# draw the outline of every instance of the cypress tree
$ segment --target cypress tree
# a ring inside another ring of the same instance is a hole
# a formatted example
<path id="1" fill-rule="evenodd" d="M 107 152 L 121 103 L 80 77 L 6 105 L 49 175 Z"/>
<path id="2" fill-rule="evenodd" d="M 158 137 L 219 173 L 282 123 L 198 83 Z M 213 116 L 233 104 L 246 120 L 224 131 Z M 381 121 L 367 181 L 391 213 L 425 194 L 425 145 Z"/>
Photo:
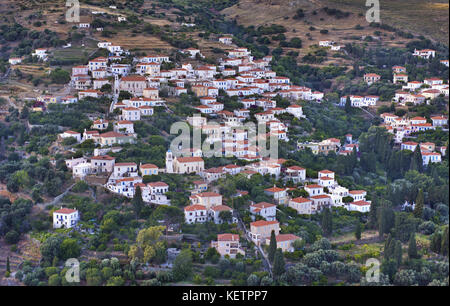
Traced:
<path id="1" fill-rule="evenodd" d="M 411 234 L 408 247 L 408 256 L 410 259 L 414 259 L 418 258 L 417 247 L 416 243 L 415 234 Z"/>
<path id="2" fill-rule="evenodd" d="M 419 145 L 417 145 L 414 151 L 410 165 L 410 170 L 415 170 L 421 172 L 423 171 L 423 162 L 421 153 Z"/>
<path id="3" fill-rule="evenodd" d="M 442 235 L 440 232 L 436 232 L 431 236 L 430 249 L 434 252 L 440 254 L 442 242 Z"/>
<path id="4" fill-rule="evenodd" d="M 358 240 L 362 239 L 361 238 L 361 230 L 362 232 L 361 226 L 361 222 L 360 224 L 359 220 L 356 226 L 355 233 L 355 238 Z"/>
<path id="5" fill-rule="evenodd" d="M 323 212 L 322 219 L 322 228 L 325 235 L 327 236 L 331 235 L 332 231 L 332 218 L 330 210 L 327 208 L 325 208 Z"/>
<path id="6" fill-rule="evenodd" d="M 384 256 L 385 260 L 389 260 L 392 256 L 393 252 L 394 239 L 393 239 L 391 234 L 389 234 L 385 242 L 384 251 Z"/>
<path id="7" fill-rule="evenodd" d="M 10 271 L 10 260 L 8 255 L 6 263 L 6 271 L 9 275 Z"/>
<path id="8" fill-rule="evenodd" d="M 144 205 L 144 203 L 142 197 L 142 192 L 140 186 L 137 186 L 132 202 L 136 216 L 139 217 L 141 212 Z"/>
<path id="9" fill-rule="evenodd" d="M 282 251 L 279 247 L 276 251 L 274 258 L 273 273 L 275 277 L 278 277 L 285 272 L 285 263 Z"/>
<path id="10" fill-rule="evenodd" d="M 277 248 L 276 238 L 274 230 L 272 230 L 271 234 L 269 247 L 268 252 L 268 258 L 271 263 L 275 260 L 274 259 Z"/>
<path id="11" fill-rule="evenodd" d="M 389 233 L 394 226 L 395 219 L 395 215 L 392 209 L 387 207 L 381 207 L 379 225 L 379 234 L 381 237 L 384 233 L 385 234 Z"/>
<path id="12" fill-rule="evenodd" d="M 345 107 L 345 111 L 346 113 L 350 113 L 352 111 L 351 102 L 350 96 L 348 95 L 346 99 Z"/>
<path id="13" fill-rule="evenodd" d="M 445 256 L 448 256 L 449 250 L 449 228 L 447 225 L 443 233 L 442 238 L 441 237 L 442 242 L 440 250 L 441 254 Z"/>
<path id="14" fill-rule="evenodd" d="M 402 246 L 401 242 L 399 240 L 395 240 L 395 245 L 394 252 L 393 256 L 397 263 L 397 266 L 400 266 L 402 262 L 402 254 L 403 256 Z"/>
<path id="15" fill-rule="evenodd" d="M 369 214 L 368 219 L 368 226 L 373 229 L 374 229 L 377 227 L 378 221 L 378 215 L 377 217 L 378 211 L 378 199 L 376 198 L 374 198 L 371 203 L 370 206 Z"/>
<path id="16" fill-rule="evenodd" d="M 423 191 L 424 190 L 420 189 L 416 198 L 415 208 L 414 209 L 413 213 L 416 218 L 422 218 L 423 214 L 424 204 L 424 198 Z"/>

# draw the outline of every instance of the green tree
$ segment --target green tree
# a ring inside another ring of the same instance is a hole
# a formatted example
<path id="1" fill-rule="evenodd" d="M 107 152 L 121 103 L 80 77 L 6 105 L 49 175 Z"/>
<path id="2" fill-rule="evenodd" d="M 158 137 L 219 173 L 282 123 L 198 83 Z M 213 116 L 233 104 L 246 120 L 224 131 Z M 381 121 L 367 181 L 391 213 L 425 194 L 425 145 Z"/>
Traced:
<path id="1" fill-rule="evenodd" d="M 9 275 L 11 271 L 10 270 L 10 259 L 8 255 L 6 263 L 6 273 Z"/>
<path id="2" fill-rule="evenodd" d="M 450 227 L 446 226 L 443 233 L 442 238 L 442 244 L 440 250 L 442 255 L 447 256 L 448 256 L 449 250 L 449 228 Z"/>
<path id="3" fill-rule="evenodd" d="M 55 274 L 51 275 L 48 279 L 48 285 L 51 286 L 60 286 L 61 284 L 61 278 L 58 274 Z"/>
<path id="4" fill-rule="evenodd" d="M 419 257 L 418 255 L 416 241 L 415 234 L 411 234 L 409 241 L 408 248 L 408 257 L 411 259 L 416 259 Z"/>
<path id="5" fill-rule="evenodd" d="M 442 235 L 440 232 L 436 231 L 432 236 L 431 238 L 430 247 L 431 251 L 432 251 L 439 254 L 441 250 L 442 240 Z"/>
<path id="6" fill-rule="evenodd" d="M 277 249 L 277 245 L 276 238 L 274 230 L 272 230 L 271 233 L 270 242 L 268 250 L 268 258 L 271 263 L 273 263 L 275 255 Z"/>
<path id="7" fill-rule="evenodd" d="M 331 235 L 332 231 L 332 216 L 330 210 L 327 208 L 325 208 L 322 215 L 322 228 L 325 235 L 326 236 L 327 236 Z"/>
<path id="8" fill-rule="evenodd" d="M 232 221 L 233 217 L 231 211 L 221 211 L 219 214 L 219 218 L 225 223 L 230 223 Z"/>
<path id="9" fill-rule="evenodd" d="M 384 259 L 387 260 L 391 259 L 393 255 L 394 251 L 394 249 L 395 239 L 393 239 L 391 234 L 389 234 L 385 242 L 384 249 Z"/>
<path id="10" fill-rule="evenodd" d="M 381 236 L 385 234 L 388 234 L 394 226 L 395 224 L 395 216 L 394 212 L 391 208 L 387 207 L 382 207 L 380 208 L 379 227 L 379 235 Z"/>
<path id="11" fill-rule="evenodd" d="M 400 241 L 399 240 L 395 240 L 395 243 L 394 252 L 393 256 L 397 263 L 397 266 L 400 266 L 402 262 L 402 258 L 403 254 L 402 245 Z"/>
<path id="12" fill-rule="evenodd" d="M 174 279 L 177 281 L 181 281 L 186 279 L 191 275 L 192 271 L 192 261 L 193 263 L 192 255 L 192 251 L 189 249 L 183 249 L 174 260 L 173 268 L 172 272 L 173 272 Z"/>
<path id="13" fill-rule="evenodd" d="M 413 213 L 416 218 L 422 218 L 423 214 L 424 204 L 424 196 L 422 188 L 421 190 L 420 188 L 418 194 L 416 198 L 415 207 Z"/>
<path id="14" fill-rule="evenodd" d="M 362 226 L 360 222 L 358 222 L 356 226 L 355 233 L 355 237 L 358 241 L 359 239 L 360 241 L 361 237 Z"/>
<path id="15" fill-rule="evenodd" d="M 112 276 L 107 282 L 106 286 L 123 286 L 124 284 L 124 279 L 120 276 Z"/>
<path id="16" fill-rule="evenodd" d="M 424 171 L 423 170 L 423 162 L 419 144 L 417 145 L 415 149 L 412 157 L 410 166 L 410 170 L 414 170 L 420 172 Z"/>
<path id="17" fill-rule="evenodd" d="M 69 72 L 66 71 L 59 68 L 56 69 L 51 71 L 50 76 L 52 83 L 61 84 L 65 84 L 69 82 L 70 80 L 70 76 Z"/>
<path id="18" fill-rule="evenodd" d="M 164 226 L 155 226 L 140 230 L 137 236 L 136 240 L 136 244 L 132 245 L 129 250 L 128 255 L 130 259 L 134 259 L 144 263 L 161 263 L 166 260 L 166 256 L 167 242 L 159 240 L 164 230 Z"/>
<path id="19" fill-rule="evenodd" d="M 60 248 L 62 241 L 61 237 L 55 236 L 50 236 L 42 243 L 40 249 L 43 260 L 48 262 L 50 263 L 54 258 L 55 257 L 59 257 L 60 255 Z"/>
<path id="20" fill-rule="evenodd" d="M 77 243 L 76 239 L 71 238 L 67 238 L 62 241 L 62 242 L 60 246 L 60 258 L 64 260 L 71 258 L 76 258 L 80 256 L 81 252 L 81 248 L 79 244 Z"/>
<path id="21" fill-rule="evenodd" d="M 282 275 L 285 271 L 285 263 L 282 251 L 279 247 L 276 252 L 274 257 L 273 272 L 274 276 L 277 278 Z"/>
<path id="22" fill-rule="evenodd" d="M 345 112 L 347 113 L 351 113 L 352 109 L 351 103 L 351 99 L 349 95 L 346 98 L 345 108 Z"/>
<path id="23" fill-rule="evenodd" d="M 142 192 L 140 186 L 137 186 L 133 197 L 132 202 L 136 216 L 137 216 L 138 219 L 144 206 L 144 202 L 142 196 Z"/>

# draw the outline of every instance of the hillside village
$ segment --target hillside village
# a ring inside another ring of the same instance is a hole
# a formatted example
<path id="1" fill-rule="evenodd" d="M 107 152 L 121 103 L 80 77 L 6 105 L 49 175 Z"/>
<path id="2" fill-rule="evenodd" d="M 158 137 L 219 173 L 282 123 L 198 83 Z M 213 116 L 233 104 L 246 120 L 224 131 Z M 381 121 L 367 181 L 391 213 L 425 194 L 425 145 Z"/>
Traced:
<path id="1" fill-rule="evenodd" d="M 435 239 L 448 240 L 448 173 L 448 52 L 424 39 L 414 43 L 390 66 L 355 61 L 352 68 L 312 66 L 304 69 L 288 64 L 296 57 L 288 54 L 284 59 L 272 49 L 265 54 L 251 47 L 232 31 L 216 32 L 207 42 L 214 43 L 215 57 L 210 57 L 210 48 L 199 46 L 174 47 L 171 52 L 155 48 L 152 54 L 125 48 L 112 37 L 95 41 L 87 61 L 61 68 L 51 64 L 63 47 L 36 48 L 20 57 L 13 55 L 7 59 L 10 71 L 27 63 L 49 67 L 60 87 L 37 90 L 18 108 L 4 108 L 1 156 L 1 196 L 18 194 L 28 214 L 38 219 L 21 232 L 41 244 L 41 261 L 56 268 L 63 255 L 50 258 L 45 252 L 46 240 L 36 224 L 49 236 L 71 244 L 86 259 L 96 259 L 107 267 L 119 257 L 122 267 L 141 264 L 142 272 L 138 282 L 150 285 L 186 281 L 201 284 L 301 284 L 288 275 L 320 250 L 337 257 L 326 264 L 343 261 L 348 273 L 320 272 L 322 276 L 304 282 L 310 284 L 329 284 L 361 282 L 363 260 L 386 251 L 385 238 L 404 247 L 421 234 L 418 243 L 423 257 L 446 259 L 445 247 L 429 249 Z M 90 18 L 75 25 L 77 31 L 106 32 L 95 16 L 112 16 L 111 23 L 126 24 L 135 18 L 112 6 L 107 8 L 110 15 L 91 6 L 87 11 Z M 176 121 L 187 124 L 190 135 L 200 132 L 203 147 L 173 148 L 169 144 L 179 133 L 170 128 Z M 314 48 L 348 58 L 360 52 L 357 45 L 329 40 L 319 40 Z M 258 143 L 275 139 L 278 144 L 277 158 L 268 157 Z M 174 276 L 180 265 L 181 257 L 194 264 L 194 270 L 183 276 Z M 135 283 L 138 276 L 123 276 L 119 279 L 102 277 L 109 284 Z M 205 261 L 236 266 L 232 272 L 204 266 Z M 399 262 L 391 276 L 385 271 L 387 283 L 402 284 L 394 272 L 406 268 Z M 195 29 L 199 19 L 177 19 L 183 29 Z M 32 276 L 16 277 L 10 279 L 35 285 Z M 12 232 L 14 225 L 0 226 L 0 237 Z M 83 281 L 90 285 L 103 283 L 90 276 Z M 205 145 L 216 148 L 214 157 L 206 154 Z M 303 74 L 316 78 L 314 82 L 298 77 Z M 304 269 L 324 268 L 311 264 Z M 55 276 L 55 285 L 64 282 Z M 4 203 L 13 203 L 12 198 L 5 198 Z M 238 264 L 247 266 L 241 271 Z"/>

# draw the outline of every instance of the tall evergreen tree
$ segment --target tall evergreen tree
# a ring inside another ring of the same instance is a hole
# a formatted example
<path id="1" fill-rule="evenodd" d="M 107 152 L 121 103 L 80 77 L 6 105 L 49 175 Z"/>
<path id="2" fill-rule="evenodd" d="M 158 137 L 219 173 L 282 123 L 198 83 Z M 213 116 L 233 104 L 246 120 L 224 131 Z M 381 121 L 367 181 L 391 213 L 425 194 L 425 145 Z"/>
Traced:
<path id="1" fill-rule="evenodd" d="M 142 192 L 140 186 L 137 186 L 135 192 L 132 202 L 137 218 L 139 218 L 139 217 L 144 206 L 144 202 L 142 198 Z"/>
<path id="2" fill-rule="evenodd" d="M 346 99 L 345 108 L 345 112 L 347 113 L 351 113 L 352 109 L 350 95 L 347 95 Z"/>
<path id="3" fill-rule="evenodd" d="M 445 256 L 448 256 L 449 252 L 449 228 L 447 225 L 446 228 L 444 230 L 442 237 L 442 242 L 440 250 L 441 254 Z"/>
<path id="4" fill-rule="evenodd" d="M 6 271 L 9 275 L 10 271 L 11 273 L 10 268 L 10 260 L 8 255 L 6 263 Z"/>
<path id="5" fill-rule="evenodd" d="M 421 172 L 423 171 L 423 163 L 422 156 L 419 145 L 417 145 L 415 149 L 412 157 L 410 166 L 410 170 L 415 170 Z"/>
<path id="6" fill-rule="evenodd" d="M 424 196 L 422 188 L 421 190 L 420 188 L 418 194 L 416 198 L 415 207 L 413 213 L 416 218 L 422 218 L 423 214 L 424 204 Z"/>
<path id="7" fill-rule="evenodd" d="M 402 245 L 400 241 L 399 240 L 395 240 L 395 243 L 394 252 L 393 256 L 397 263 L 397 266 L 400 266 L 402 262 L 402 258 L 403 254 Z"/>
<path id="8" fill-rule="evenodd" d="M 433 252 L 440 254 L 441 252 L 442 240 L 442 235 L 440 232 L 436 231 L 431 237 L 430 248 Z"/>
<path id="9" fill-rule="evenodd" d="M 410 237 L 408 247 L 408 256 L 410 259 L 414 259 L 418 258 L 417 246 L 416 243 L 415 235 L 413 232 Z"/>
<path id="10" fill-rule="evenodd" d="M 355 234 L 355 238 L 358 240 L 362 239 L 361 238 L 361 234 L 362 228 L 361 228 L 362 226 L 360 222 L 358 220 L 357 226 L 356 224 Z"/>
<path id="11" fill-rule="evenodd" d="M 377 228 L 378 224 L 378 198 L 374 197 L 370 205 L 370 208 L 368 218 L 368 222 L 367 224 L 370 228 L 375 229 Z"/>
<path id="12" fill-rule="evenodd" d="M 271 234 L 269 247 L 268 252 L 268 258 L 271 263 L 275 260 L 274 259 L 277 248 L 276 238 L 274 230 L 272 230 Z"/>
<path id="13" fill-rule="evenodd" d="M 327 208 L 325 208 L 322 215 L 322 228 L 325 235 L 326 236 L 327 236 L 331 235 L 332 231 L 332 216 L 330 210 Z"/>
<path id="14" fill-rule="evenodd" d="M 384 251 L 384 256 L 385 260 L 388 260 L 392 258 L 393 252 L 393 247 L 395 242 L 394 240 L 396 239 L 393 239 L 391 234 L 389 234 L 385 242 Z"/>
<path id="15" fill-rule="evenodd" d="M 381 207 L 380 209 L 379 224 L 379 235 L 381 236 L 390 232 L 393 227 L 394 227 L 395 223 L 395 215 L 392 209 L 388 207 Z"/>
<path id="16" fill-rule="evenodd" d="M 282 251 L 279 247 L 276 251 L 274 258 L 273 271 L 274 276 L 277 278 L 282 274 L 285 272 L 285 263 Z"/>

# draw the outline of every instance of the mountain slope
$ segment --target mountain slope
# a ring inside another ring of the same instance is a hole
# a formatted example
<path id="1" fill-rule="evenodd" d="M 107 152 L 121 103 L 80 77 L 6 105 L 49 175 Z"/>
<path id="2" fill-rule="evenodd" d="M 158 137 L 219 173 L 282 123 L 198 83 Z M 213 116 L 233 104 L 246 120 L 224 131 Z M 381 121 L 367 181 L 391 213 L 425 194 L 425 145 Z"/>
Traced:
<path id="1" fill-rule="evenodd" d="M 367 26 L 368 24 L 365 18 L 365 13 L 368 8 L 365 5 L 365 1 L 359 0 L 240 0 L 239 3 L 223 11 L 229 18 L 236 18 L 238 22 L 248 26 L 274 23 L 283 25 L 291 30 L 295 29 L 297 33 L 306 32 L 311 25 L 319 29 L 335 29 L 341 31 L 347 31 L 349 35 L 353 35 L 352 30 L 356 25 Z M 449 40 L 449 0 L 380 0 L 380 14 L 381 22 L 392 26 L 406 32 L 410 32 L 415 35 L 423 35 L 431 39 L 444 43 L 448 46 Z M 342 11 L 351 13 L 349 17 L 336 19 L 336 17 L 321 13 L 323 7 L 336 8 Z M 298 20 L 292 18 L 300 8 L 304 10 L 306 16 Z M 317 14 L 313 15 L 314 10 Z"/>

